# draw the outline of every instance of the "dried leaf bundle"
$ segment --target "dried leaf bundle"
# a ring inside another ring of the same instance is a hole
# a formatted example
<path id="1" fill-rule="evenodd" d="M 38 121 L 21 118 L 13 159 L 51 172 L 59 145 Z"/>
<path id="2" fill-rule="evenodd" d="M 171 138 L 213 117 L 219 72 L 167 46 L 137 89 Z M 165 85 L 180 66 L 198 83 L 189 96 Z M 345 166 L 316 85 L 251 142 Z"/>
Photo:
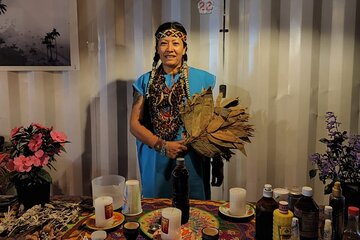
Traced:
<path id="1" fill-rule="evenodd" d="M 246 109 L 240 106 L 238 98 L 229 98 L 223 99 L 221 93 L 217 98 L 214 105 L 212 91 L 211 88 L 202 91 L 201 94 L 195 94 L 192 99 L 187 102 L 180 110 L 181 117 L 184 124 L 187 136 L 187 143 L 200 154 L 207 157 L 221 156 L 227 160 L 235 153 L 230 150 L 235 149 L 239 150 L 246 156 L 244 145 L 251 142 L 249 138 L 253 136 L 254 129 L 252 125 L 248 123 L 249 115 L 246 111 Z"/>

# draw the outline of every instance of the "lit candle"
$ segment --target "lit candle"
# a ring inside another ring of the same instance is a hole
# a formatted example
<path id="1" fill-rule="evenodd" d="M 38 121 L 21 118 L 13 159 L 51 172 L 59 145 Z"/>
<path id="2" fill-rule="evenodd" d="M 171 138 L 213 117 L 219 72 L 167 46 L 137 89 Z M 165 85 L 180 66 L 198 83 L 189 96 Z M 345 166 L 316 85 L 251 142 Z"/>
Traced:
<path id="1" fill-rule="evenodd" d="M 113 213 L 113 201 L 112 197 L 108 196 L 102 196 L 100 197 L 99 197 L 94 200 L 95 216 L 95 225 L 98 227 L 105 227 L 111 224 Z"/>
<path id="2" fill-rule="evenodd" d="M 161 239 L 164 240 L 176 240 L 181 239 L 181 210 L 176 208 L 170 207 L 169 208 L 165 208 L 162 210 L 161 229 L 162 230 L 161 235 Z"/>
<path id="3" fill-rule="evenodd" d="M 230 191 L 230 214 L 236 216 L 240 216 L 245 215 L 246 211 L 246 190 L 242 188 L 231 188 Z"/>

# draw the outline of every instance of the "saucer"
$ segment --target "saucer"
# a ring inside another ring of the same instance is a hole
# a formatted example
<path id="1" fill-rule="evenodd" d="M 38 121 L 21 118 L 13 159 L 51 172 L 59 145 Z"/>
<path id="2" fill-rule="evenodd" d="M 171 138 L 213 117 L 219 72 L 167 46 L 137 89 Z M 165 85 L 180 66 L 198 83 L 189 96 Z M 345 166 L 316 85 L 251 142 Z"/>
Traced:
<path id="1" fill-rule="evenodd" d="M 219 207 L 219 216 L 225 219 L 226 220 L 240 222 L 245 222 L 250 220 L 255 213 L 255 206 L 249 203 L 246 204 L 246 211 L 244 215 L 231 215 L 230 213 L 230 209 L 229 202 L 226 202 Z"/>
<path id="2" fill-rule="evenodd" d="M 126 216 L 135 216 L 141 214 L 143 212 L 142 208 L 139 212 L 135 213 L 130 213 L 132 214 L 128 213 L 127 213 L 123 210 L 122 209 L 122 214 L 124 214 Z"/>
<path id="3" fill-rule="evenodd" d="M 122 214 L 118 212 L 113 212 L 113 218 L 108 226 L 104 227 L 97 227 L 95 224 L 95 214 L 91 215 L 87 221 L 86 222 L 86 226 L 91 229 L 94 230 L 106 230 L 114 228 L 120 225 L 124 222 L 125 218 L 126 217 Z"/>

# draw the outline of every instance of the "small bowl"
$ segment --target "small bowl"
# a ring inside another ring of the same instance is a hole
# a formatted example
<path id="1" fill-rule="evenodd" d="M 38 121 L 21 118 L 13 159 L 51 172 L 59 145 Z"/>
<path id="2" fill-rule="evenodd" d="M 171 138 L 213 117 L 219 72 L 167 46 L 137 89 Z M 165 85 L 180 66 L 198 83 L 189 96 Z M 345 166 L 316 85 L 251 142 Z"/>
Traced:
<path id="1" fill-rule="evenodd" d="M 130 222 L 126 222 L 123 226 L 123 233 L 126 239 L 129 240 L 136 240 L 140 232 L 140 224 L 138 222 L 134 221 L 128 221 Z"/>
<path id="2" fill-rule="evenodd" d="M 218 240 L 219 238 L 219 230 L 217 228 L 213 227 L 206 227 L 202 229 L 202 239 L 205 240 Z"/>

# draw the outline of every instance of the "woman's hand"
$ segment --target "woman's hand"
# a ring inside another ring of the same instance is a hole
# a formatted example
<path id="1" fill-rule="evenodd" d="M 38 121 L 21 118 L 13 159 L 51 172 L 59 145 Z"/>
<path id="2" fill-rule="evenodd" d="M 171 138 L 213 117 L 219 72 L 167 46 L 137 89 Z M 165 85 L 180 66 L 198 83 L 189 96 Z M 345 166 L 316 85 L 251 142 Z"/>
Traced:
<path id="1" fill-rule="evenodd" d="M 172 159 L 175 159 L 178 155 L 187 150 L 187 148 L 184 144 L 185 140 L 181 140 L 179 141 L 167 141 L 166 144 L 166 156 Z"/>

